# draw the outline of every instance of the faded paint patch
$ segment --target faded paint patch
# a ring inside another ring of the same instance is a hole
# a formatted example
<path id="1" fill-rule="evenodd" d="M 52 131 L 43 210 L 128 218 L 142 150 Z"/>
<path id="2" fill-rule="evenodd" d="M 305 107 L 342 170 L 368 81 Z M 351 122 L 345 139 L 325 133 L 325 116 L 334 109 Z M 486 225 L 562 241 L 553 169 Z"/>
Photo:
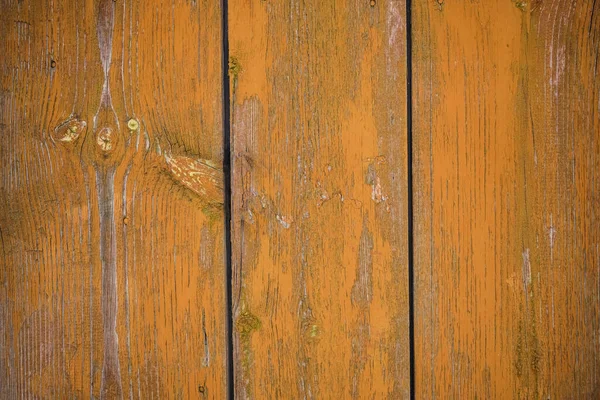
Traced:
<path id="1" fill-rule="evenodd" d="M 61 325 L 46 306 L 31 314 L 24 320 L 18 332 L 17 347 L 19 354 L 27 354 L 26 359 L 17 359 L 17 366 L 18 372 L 17 379 L 17 385 L 26 397 L 39 398 L 52 398 L 62 395 L 72 394 L 72 388 L 68 379 L 64 379 L 68 374 L 66 367 L 66 357 L 72 355 L 72 350 L 69 345 L 66 349 L 61 341 L 64 335 Z"/>
<path id="2" fill-rule="evenodd" d="M 241 350 L 241 362 L 242 374 L 246 377 L 253 364 L 253 353 L 251 345 L 251 340 L 253 333 L 259 330 L 262 326 L 261 320 L 246 308 L 244 306 L 236 321 L 235 328 L 238 334 L 240 350 Z M 250 395 L 251 386 L 246 384 L 248 380 L 244 379 L 246 393 Z"/>
<path id="3" fill-rule="evenodd" d="M 328 192 L 324 187 L 323 189 L 322 183 L 319 181 L 316 183 L 315 194 L 317 201 L 317 207 L 321 207 L 322 205 L 332 199 Z"/>
<path id="4" fill-rule="evenodd" d="M 289 229 L 294 220 L 292 217 L 288 216 L 280 215 L 279 214 L 275 216 L 277 220 L 280 224 L 282 226 L 286 229 Z"/>
<path id="5" fill-rule="evenodd" d="M 388 47 L 385 53 L 386 55 L 386 72 L 389 77 L 397 78 L 400 68 L 397 67 L 400 60 L 400 52 L 404 44 L 398 43 L 399 40 L 404 40 L 405 36 L 402 31 L 405 25 L 403 17 L 403 12 L 401 11 L 399 2 L 395 1 L 387 1 L 388 7 L 386 26 L 387 24 Z"/>
<path id="6" fill-rule="evenodd" d="M 509 277 L 505 280 L 505 282 L 512 293 L 514 293 L 518 288 L 519 283 L 518 282 L 519 280 L 516 273 L 512 272 Z"/>
<path id="7" fill-rule="evenodd" d="M 528 247 L 522 254 L 523 261 L 522 266 L 522 272 L 523 288 L 526 293 L 529 285 L 530 285 L 531 281 L 531 272 L 530 255 L 530 251 Z"/>
<path id="8" fill-rule="evenodd" d="M 363 221 L 363 226 L 359 245 L 356 276 L 356 279 L 352 289 L 352 295 L 351 293 L 352 302 L 362 307 L 366 307 L 372 300 L 373 293 L 372 284 L 372 251 L 374 246 L 373 237 L 368 228 L 368 219 L 366 216 Z"/>
<path id="9" fill-rule="evenodd" d="M 400 37 L 399 34 L 404 25 L 402 14 L 399 7 L 398 1 L 389 1 L 389 8 L 387 18 L 387 28 L 389 33 L 388 40 L 388 46 L 392 47 L 396 46 L 398 38 Z"/>
<path id="10" fill-rule="evenodd" d="M 371 197 L 373 201 L 377 203 L 381 203 L 381 202 L 386 200 L 386 198 L 383 194 L 380 178 L 376 176 L 375 181 L 373 185 Z"/>
<path id="11" fill-rule="evenodd" d="M 378 204 L 388 199 L 384 194 L 380 179 L 377 175 L 375 166 L 372 162 L 371 164 L 369 164 L 365 178 L 365 183 L 372 186 L 371 198 L 374 202 Z"/>
<path id="12" fill-rule="evenodd" d="M 199 263 L 202 269 L 207 271 L 212 269 L 213 263 L 213 259 L 215 248 L 215 241 L 208 228 L 205 225 L 201 230 L 201 240 L 199 252 Z"/>
<path id="13" fill-rule="evenodd" d="M 548 229 L 549 242 L 550 248 L 551 258 L 551 262 L 553 259 L 553 253 L 554 245 L 556 234 L 556 228 L 554 227 L 552 214 L 550 214 L 550 225 Z"/>
<path id="14" fill-rule="evenodd" d="M 209 160 L 198 159 L 182 156 L 176 156 L 172 157 L 167 155 L 165 158 L 169 171 L 174 179 L 189 189 L 196 194 L 203 200 L 210 204 L 223 204 L 223 174 L 222 170 Z"/>
<path id="15" fill-rule="evenodd" d="M 87 126 L 86 121 L 81 120 L 75 117 L 73 117 L 63 122 L 56 127 L 53 132 L 52 137 L 53 140 L 67 143 L 74 142 L 79 138 L 84 131 Z"/>
<path id="16" fill-rule="evenodd" d="M 352 355 L 349 367 L 350 371 L 352 371 L 351 382 L 351 387 L 352 399 L 357 399 L 361 398 L 360 388 L 360 377 L 361 377 L 369 359 L 367 346 L 370 340 L 370 326 L 367 320 L 360 321 L 360 323 L 352 339 Z"/>

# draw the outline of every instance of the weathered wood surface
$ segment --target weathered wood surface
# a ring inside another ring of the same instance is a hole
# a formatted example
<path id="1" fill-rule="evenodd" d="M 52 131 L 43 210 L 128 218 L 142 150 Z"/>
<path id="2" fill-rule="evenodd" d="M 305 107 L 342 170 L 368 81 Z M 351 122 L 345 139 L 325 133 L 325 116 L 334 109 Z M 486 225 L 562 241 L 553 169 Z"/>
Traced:
<path id="1" fill-rule="evenodd" d="M 405 1 L 229 1 L 229 23 L 233 180 L 233 275 L 235 391 L 238 398 L 407 398 L 409 390 L 408 291 L 407 270 L 406 29 Z"/>
<path id="2" fill-rule="evenodd" d="M 415 241 L 416 393 L 419 398 L 596 398 L 600 396 L 600 246 L 600 161 L 599 90 L 600 2 L 563 0 L 505 1 L 414 1 L 413 18 L 414 157 Z"/>
<path id="3" fill-rule="evenodd" d="M 3 1 L 0 30 L 0 398 L 225 398 L 227 389 L 226 319 L 222 155 L 221 7 L 218 1 L 23 1 Z M 413 141 L 415 292 L 415 380 L 417 398 L 595 398 L 600 396 L 600 78 L 600 1 L 413 1 Z M 407 398 L 410 390 L 408 268 L 406 2 L 393 0 L 269 1 L 229 0 L 232 155 L 232 188 L 234 391 L 237 398 Z"/>
<path id="4" fill-rule="evenodd" d="M 1 171 L 0 210 L 0 398 L 173 398 L 223 398 L 226 390 L 225 306 L 221 162 L 222 158 L 221 8 L 218 2 L 60 1 L 2 1 L 0 36 L 0 165 Z"/>

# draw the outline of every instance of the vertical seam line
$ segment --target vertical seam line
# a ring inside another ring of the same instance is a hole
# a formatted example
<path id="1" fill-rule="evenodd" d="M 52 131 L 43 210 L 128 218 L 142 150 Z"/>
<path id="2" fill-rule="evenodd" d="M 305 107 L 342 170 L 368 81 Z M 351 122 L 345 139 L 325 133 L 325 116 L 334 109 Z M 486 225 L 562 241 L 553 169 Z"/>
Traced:
<path id="1" fill-rule="evenodd" d="M 224 189 L 225 259 L 225 274 L 226 313 L 226 350 L 227 360 L 226 364 L 227 368 L 227 399 L 234 399 L 234 364 L 233 356 L 234 352 L 233 339 L 233 319 L 232 296 L 232 234 L 231 230 L 232 210 L 232 191 L 231 144 L 230 99 L 230 83 L 228 71 L 229 50 L 228 25 L 228 0 L 221 0 L 222 22 L 221 20 L 222 52 L 222 86 L 223 138 L 223 161 Z"/>
<path id="2" fill-rule="evenodd" d="M 415 399 L 416 394 L 415 367 L 415 310 L 414 275 L 414 228 L 413 189 L 413 110 L 412 79 L 413 75 L 412 70 L 412 0 L 406 0 L 407 64 L 407 187 L 408 219 L 407 223 L 408 229 L 408 269 L 409 325 L 410 395 L 410 399 Z"/>

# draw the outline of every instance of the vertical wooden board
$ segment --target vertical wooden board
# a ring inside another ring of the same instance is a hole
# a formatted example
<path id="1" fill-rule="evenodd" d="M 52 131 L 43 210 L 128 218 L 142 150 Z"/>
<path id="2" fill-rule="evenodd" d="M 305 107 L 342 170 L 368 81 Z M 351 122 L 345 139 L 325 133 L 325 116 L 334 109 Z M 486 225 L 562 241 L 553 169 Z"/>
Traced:
<path id="1" fill-rule="evenodd" d="M 600 394 L 600 361 L 599 312 L 600 286 L 599 221 L 600 149 L 598 60 L 600 40 L 600 4 L 593 1 L 496 1 L 415 1 L 413 12 L 413 53 L 415 248 L 415 323 L 416 391 L 419 398 L 597 398 Z"/>
<path id="2" fill-rule="evenodd" d="M 63 1 L 3 1 L 0 32 L 0 163 L 1 167 L 0 212 L 1 265 L 0 272 L 0 398 L 222 398 L 226 392 L 225 285 L 223 233 L 221 10 L 219 2 Z"/>
<path id="3" fill-rule="evenodd" d="M 404 1 L 251 1 L 233 0 L 229 2 L 229 23 L 233 181 L 233 286 L 235 393 L 240 398 L 357 398 L 370 397 L 407 398 L 409 394 L 409 330 L 407 248 L 406 26 Z"/>

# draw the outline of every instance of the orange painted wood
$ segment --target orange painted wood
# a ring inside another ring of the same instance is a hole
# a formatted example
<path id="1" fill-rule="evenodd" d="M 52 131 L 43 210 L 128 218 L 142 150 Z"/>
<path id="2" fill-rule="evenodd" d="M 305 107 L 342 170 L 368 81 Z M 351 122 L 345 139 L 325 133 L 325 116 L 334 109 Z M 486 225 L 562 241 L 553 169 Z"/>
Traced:
<path id="1" fill-rule="evenodd" d="M 415 247 L 415 286 L 416 392 L 418 398 L 598 398 L 600 394 L 600 260 L 599 245 L 600 133 L 598 60 L 600 40 L 600 3 L 593 1 L 413 1 L 413 56 Z"/>
<path id="2" fill-rule="evenodd" d="M 3 1 L 0 22 L 0 178 L 0 398 L 223 398 L 226 391 L 226 315 L 223 231 L 221 12 L 219 2 L 193 1 L 52 1 Z"/>
<path id="3" fill-rule="evenodd" d="M 227 393 L 227 303 L 225 291 L 221 4 L 207 1 L 25 1 L 4 1 L 0 21 L 0 398 L 225 398 Z M 415 393 L 418 398 L 595 398 L 600 396 L 600 222 L 600 80 L 598 76 L 600 4 L 593 0 L 455 1 L 412 1 L 412 73 L 413 137 Z M 232 155 L 233 343 L 234 393 L 237 398 L 406 398 L 410 395 L 407 100 L 407 27 L 405 1 L 387 0 L 228 1 Z"/>
<path id="4" fill-rule="evenodd" d="M 229 23 L 233 181 L 233 294 L 235 389 L 236 398 L 406 398 L 409 393 L 409 329 L 407 249 L 406 25 L 404 1 L 287 1 L 279 2 L 230 0 Z"/>

